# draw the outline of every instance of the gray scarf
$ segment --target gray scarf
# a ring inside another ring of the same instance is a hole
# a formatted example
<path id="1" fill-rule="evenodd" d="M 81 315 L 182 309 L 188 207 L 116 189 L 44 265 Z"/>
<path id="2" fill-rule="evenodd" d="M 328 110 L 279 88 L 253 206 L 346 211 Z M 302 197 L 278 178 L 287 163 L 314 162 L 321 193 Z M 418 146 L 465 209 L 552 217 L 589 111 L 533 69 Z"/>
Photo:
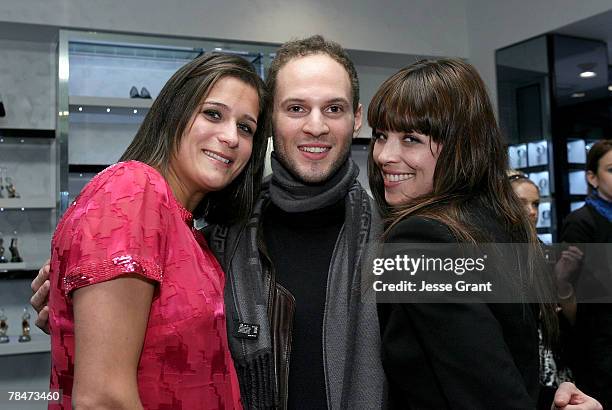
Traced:
<path id="1" fill-rule="evenodd" d="M 358 176 L 359 170 L 353 161 L 348 160 L 336 171 L 334 175 L 322 184 L 306 184 L 298 180 L 280 163 L 276 155 L 273 151 L 271 157 L 272 176 L 270 186 L 270 196 L 273 203 L 286 212 L 306 212 L 327 207 L 336 203 L 346 196 L 347 192 Z"/>
<path id="2" fill-rule="evenodd" d="M 384 375 L 380 359 L 380 337 L 376 305 L 372 293 L 361 293 L 361 263 L 364 257 L 366 244 L 379 239 L 381 224 L 372 201 L 356 179 L 358 172 L 357 166 L 349 159 L 325 185 L 307 185 L 298 181 L 273 157 L 273 178 L 264 187 L 254 208 L 252 216 L 246 224 L 215 228 L 210 239 L 210 245 L 225 269 L 226 275 L 225 298 L 229 345 L 238 375 L 243 404 L 246 409 L 265 409 L 278 407 L 272 348 L 272 333 L 267 305 L 271 287 L 270 278 L 264 274 L 258 242 L 262 234 L 260 228 L 262 212 L 270 198 L 278 206 L 289 212 L 299 212 L 322 208 L 345 197 L 345 222 L 341 230 L 333 253 L 329 271 L 323 329 L 323 348 L 328 404 L 329 409 L 374 409 L 384 407 Z M 256 326 L 257 337 L 253 337 L 251 324 Z M 244 336 L 251 330 L 251 337 Z"/>

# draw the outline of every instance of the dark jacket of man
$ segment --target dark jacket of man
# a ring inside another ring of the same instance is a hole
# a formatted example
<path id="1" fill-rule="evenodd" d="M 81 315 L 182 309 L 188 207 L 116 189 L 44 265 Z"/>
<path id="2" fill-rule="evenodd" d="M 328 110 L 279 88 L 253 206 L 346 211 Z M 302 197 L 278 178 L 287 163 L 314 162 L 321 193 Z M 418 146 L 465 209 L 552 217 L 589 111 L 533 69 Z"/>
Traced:
<path id="1" fill-rule="evenodd" d="M 292 341 L 292 331 L 295 302 L 291 294 L 276 282 L 272 265 L 267 254 L 262 232 L 262 213 L 270 199 L 270 181 L 264 187 L 255 206 L 252 217 L 244 224 L 227 227 L 215 227 L 208 242 L 226 271 L 225 301 L 230 348 L 238 374 L 244 407 L 253 409 L 274 408 L 287 408 L 288 375 Z M 330 263 L 323 327 L 323 340 L 311 343 L 322 343 L 327 405 L 328 409 L 375 409 L 385 407 L 384 376 L 380 359 L 380 337 L 374 295 L 369 292 L 362 292 L 360 268 L 367 244 L 376 241 L 380 234 L 380 220 L 373 202 L 355 178 L 344 196 L 345 206 L 345 222 L 342 227 Z"/>

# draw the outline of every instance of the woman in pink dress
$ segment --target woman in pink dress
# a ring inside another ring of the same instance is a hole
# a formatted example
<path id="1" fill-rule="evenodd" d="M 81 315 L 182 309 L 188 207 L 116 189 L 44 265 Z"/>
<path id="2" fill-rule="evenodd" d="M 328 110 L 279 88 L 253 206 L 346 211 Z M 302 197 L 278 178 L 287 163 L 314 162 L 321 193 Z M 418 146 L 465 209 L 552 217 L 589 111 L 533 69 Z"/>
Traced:
<path id="1" fill-rule="evenodd" d="M 247 216 L 261 176 L 266 143 L 263 131 L 265 122 L 263 85 L 252 65 L 239 57 L 213 54 L 200 57 L 178 70 L 166 84 L 153 104 L 135 138 L 118 163 L 101 172 L 86 186 L 59 223 L 52 241 L 51 282 L 49 301 L 52 363 L 51 388 L 63 390 L 63 401 L 50 408 L 175 409 L 241 409 L 238 383 L 228 347 L 223 299 L 224 274 L 201 235 L 193 226 L 194 217 L 204 217 L 208 222 L 225 223 Z"/>

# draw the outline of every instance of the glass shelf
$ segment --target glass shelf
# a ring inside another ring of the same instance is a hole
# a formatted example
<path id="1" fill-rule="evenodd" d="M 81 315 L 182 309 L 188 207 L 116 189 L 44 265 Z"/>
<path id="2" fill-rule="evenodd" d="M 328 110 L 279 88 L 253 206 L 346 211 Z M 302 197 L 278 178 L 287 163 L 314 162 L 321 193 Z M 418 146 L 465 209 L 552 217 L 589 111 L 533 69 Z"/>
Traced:
<path id="1" fill-rule="evenodd" d="M 0 263 L 0 272 L 6 272 L 15 271 L 28 270 L 28 266 L 27 266 L 26 262 L 17 262 L 19 263 L 12 262 L 9 262 L 5 263 Z M 5 257 L 7 256 L 6 254 Z"/>
<path id="2" fill-rule="evenodd" d="M 38 198 L 34 197 L 35 198 L 0 198 L 0 212 L 7 210 L 16 210 L 39 209 L 54 209 L 56 206 L 55 201 L 50 197 L 42 197 Z"/>
<path id="3" fill-rule="evenodd" d="M 152 60 L 150 59 L 169 60 L 182 60 L 189 61 L 195 58 L 203 52 L 202 48 L 167 46 L 162 45 L 114 42 L 100 40 L 98 41 L 71 41 L 69 45 L 69 52 L 73 55 L 83 55 L 109 57 L 134 58 Z"/>
<path id="4" fill-rule="evenodd" d="M 19 335 L 8 335 L 11 340 L 7 343 L 0 344 L 0 356 L 27 354 L 50 352 L 50 336 L 43 334 L 31 334 L 31 340 L 28 342 L 18 342 Z"/>
<path id="5" fill-rule="evenodd" d="M 153 99 L 131 98 L 97 97 L 90 96 L 69 96 L 69 102 L 70 112 L 73 113 L 81 112 L 86 113 L 109 113 L 111 112 L 117 114 L 136 114 L 132 111 L 136 109 L 145 113 L 151 106 L 153 102 Z"/>
<path id="6" fill-rule="evenodd" d="M 55 129 L 12 129 L 4 128 L 0 130 L 0 138 L 17 138 L 21 139 L 26 138 L 55 138 Z"/>

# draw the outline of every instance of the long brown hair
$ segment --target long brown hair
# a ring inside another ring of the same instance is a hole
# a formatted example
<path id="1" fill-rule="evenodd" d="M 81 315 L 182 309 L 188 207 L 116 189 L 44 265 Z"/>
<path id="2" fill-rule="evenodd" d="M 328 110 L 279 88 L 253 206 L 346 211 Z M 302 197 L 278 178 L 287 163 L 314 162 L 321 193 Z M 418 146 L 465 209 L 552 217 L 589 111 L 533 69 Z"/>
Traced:
<path id="1" fill-rule="evenodd" d="M 267 111 L 265 107 L 266 92 L 263 82 L 252 65 L 241 57 L 214 53 L 209 53 L 201 56 L 181 67 L 166 83 L 153 103 L 135 137 L 121 157 L 119 161 L 138 160 L 159 170 L 166 177 L 172 156 L 176 154 L 181 140 L 200 104 L 219 80 L 226 77 L 232 77 L 240 80 L 251 86 L 257 91 L 259 99 L 259 111 L 258 126 L 253 139 L 252 154 L 244 169 L 232 183 L 222 190 L 208 193 L 193 213 L 198 217 L 203 216 L 207 222 L 226 224 L 249 215 L 252 205 L 259 190 L 263 173 L 264 159 L 267 145 L 266 136 Z"/>
<path id="2" fill-rule="evenodd" d="M 475 243 L 493 242 L 492 238 L 471 222 L 469 208 L 475 202 L 495 216 L 505 231 L 509 233 L 513 242 L 538 244 L 537 235 L 513 189 L 506 175 L 507 155 L 484 83 L 472 66 L 458 59 L 421 60 L 402 69 L 384 82 L 371 101 L 368 111 L 368 122 L 374 133 L 378 130 L 416 132 L 426 135 L 442 146 L 434 171 L 432 192 L 392 209 L 385 201 L 382 175 L 373 158 L 374 138 L 369 145 L 368 173 L 371 190 L 387 221 L 387 233 L 395 224 L 414 214 L 436 220 L 448 226 L 459 241 Z M 536 259 L 528 262 L 528 279 L 535 287 L 536 294 L 542 305 L 542 315 L 551 337 L 555 335 L 557 327 L 554 307 L 550 302 L 550 277 L 535 271 Z"/>

